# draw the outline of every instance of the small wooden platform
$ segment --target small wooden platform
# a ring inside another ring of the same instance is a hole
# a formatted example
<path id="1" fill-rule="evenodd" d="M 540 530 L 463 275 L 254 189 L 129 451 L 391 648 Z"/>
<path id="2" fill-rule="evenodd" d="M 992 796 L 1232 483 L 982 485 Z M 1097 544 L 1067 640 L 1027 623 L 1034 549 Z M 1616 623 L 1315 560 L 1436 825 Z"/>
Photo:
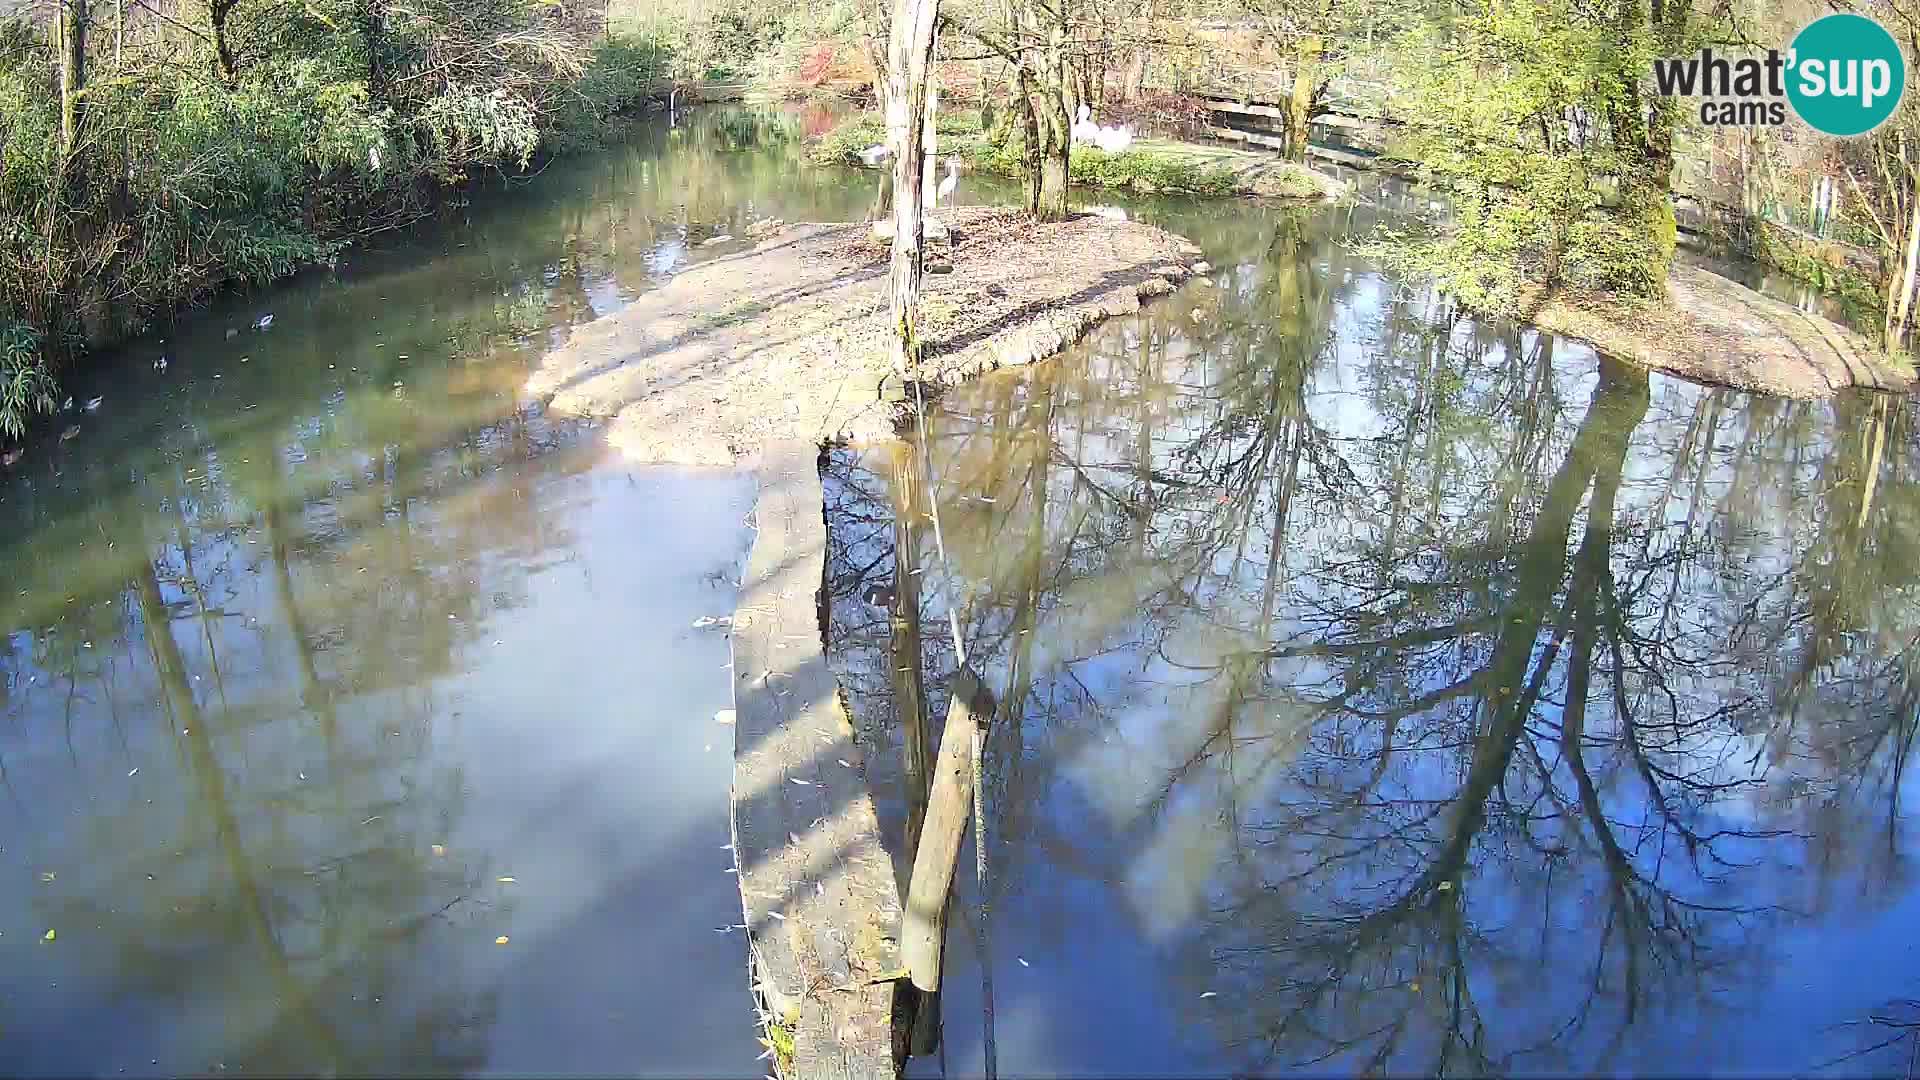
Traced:
<path id="1" fill-rule="evenodd" d="M 769 445 L 761 458 L 761 486 L 754 514 L 758 528 L 733 622 L 735 756 L 732 801 L 733 840 L 750 946 L 753 981 L 782 1078 L 893 1078 L 905 1049 L 895 1050 L 893 1008 L 899 971 L 900 898 L 893 865 L 882 841 L 860 750 L 823 652 L 821 607 L 826 538 L 817 446 L 792 440 Z"/>

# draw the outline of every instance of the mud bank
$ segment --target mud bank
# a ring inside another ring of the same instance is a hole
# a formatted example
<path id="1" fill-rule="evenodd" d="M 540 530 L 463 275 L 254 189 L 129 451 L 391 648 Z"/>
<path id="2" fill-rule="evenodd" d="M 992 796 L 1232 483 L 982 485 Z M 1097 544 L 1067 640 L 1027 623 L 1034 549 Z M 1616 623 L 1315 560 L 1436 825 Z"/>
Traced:
<path id="1" fill-rule="evenodd" d="M 727 466 L 776 441 L 867 441 L 890 436 L 902 407 L 888 360 L 886 247 L 870 239 L 866 223 L 796 225 L 783 228 L 752 248 L 697 265 L 615 313 L 579 328 L 567 344 L 547 356 L 526 387 L 562 414 L 611 418 L 608 441 L 635 462 Z M 1154 226 L 1090 215 L 1036 225 L 1014 210 L 958 207 L 939 214 L 953 235 L 950 249 L 935 248 L 951 271 L 927 274 L 922 310 L 930 381 L 949 383 L 996 368 L 1026 364 L 1055 354 L 1105 318 L 1136 312 L 1144 299 L 1171 291 L 1200 258 L 1197 246 Z"/>
<path id="2" fill-rule="evenodd" d="M 1533 324 L 1556 334 L 1586 340 L 1605 353 L 1695 381 L 1799 399 L 1824 398 L 1851 386 L 1901 392 L 1912 389 L 1915 374 L 1892 363 L 1864 336 L 1817 315 L 1809 314 L 1698 267 L 1676 264 L 1670 272 L 1667 302 L 1638 304 L 1596 298 L 1552 298 L 1534 315 Z"/>

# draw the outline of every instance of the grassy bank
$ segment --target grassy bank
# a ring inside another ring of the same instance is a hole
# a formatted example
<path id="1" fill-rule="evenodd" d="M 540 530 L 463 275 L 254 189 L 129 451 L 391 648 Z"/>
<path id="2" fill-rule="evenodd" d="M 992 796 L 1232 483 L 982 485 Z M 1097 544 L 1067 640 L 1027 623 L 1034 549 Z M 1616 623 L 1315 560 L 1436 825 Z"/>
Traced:
<path id="1" fill-rule="evenodd" d="M 1306 167 L 1272 157 L 1157 140 L 1144 140 L 1134 148 L 1112 154 L 1089 146 L 1075 146 L 1069 163 L 1073 182 L 1081 186 L 1124 189 L 1142 193 L 1176 193 L 1206 196 L 1258 195 L 1285 198 L 1322 198 L 1328 193 L 1327 181 Z M 1021 164 L 1018 143 L 995 144 L 982 129 L 977 112 L 958 110 L 937 115 L 940 154 L 960 156 L 973 169 L 1008 176 L 1020 176 Z M 847 120 L 820 139 L 809 152 L 817 163 L 861 165 L 858 151 L 885 141 L 884 121 L 876 115 L 866 114 Z"/>
<path id="2" fill-rule="evenodd" d="M 1839 299 L 1851 318 L 1864 324 L 1877 321 L 1885 314 L 1885 286 L 1873 274 L 1849 261 L 1837 245 L 1825 245 L 1810 238 L 1798 241 L 1788 233 L 1767 228 L 1764 224 L 1755 229 L 1748 247 L 1753 257 L 1763 264 L 1783 272 Z"/>
<path id="3" fill-rule="evenodd" d="M 116 20 L 104 3 L 68 2 L 81 19 L 0 18 L 0 439 L 19 436 L 34 414 L 51 410 L 60 396 L 59 373 L 86 355 L 222 288 L 257 286 L 331 259 L 346 246 L 430 213 L 477 172 L 530 169 L 541 157 L 597 143 L 613 117 L 637 105 L 669 61 L 663 46 L 630 38 L 610 38 L 536 0 L 429 0 L 370 19 L 361 0 L 315 0 L 299 6 L 259 0 L 210 0 L 163 19 L 131 7 Z"/>

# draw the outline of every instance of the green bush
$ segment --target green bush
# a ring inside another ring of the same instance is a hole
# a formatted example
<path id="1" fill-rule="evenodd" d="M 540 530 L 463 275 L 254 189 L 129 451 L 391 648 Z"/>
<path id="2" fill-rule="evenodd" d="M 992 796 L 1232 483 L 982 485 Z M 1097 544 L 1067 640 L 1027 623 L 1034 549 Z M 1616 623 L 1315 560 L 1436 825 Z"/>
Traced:
<path id="1" fill-rule="evenodd" d="M 689 16 L 664 11 L 648 0 L 614 0 L 607 7 L 607 25 L 617 33 L 637 35 L 662 43 L 670 58 L 669 72 L 675 79 L 733 81 L 754 77 L 763 59 L 777 52 L 790 33 L 789 19 L 804 16 L 804 11 L 742 0 L 717 0 Z"/>
<path id="2" fill-rule="evenodd" d="M 820 164 L 860 165 L 859 152 L 878 143 L 885 142 L 887 135 L 884 122 L 878 116 L 862 115 L 843 122 L 819 138 L 809 150 L 808 155 L 813 162 Z"/>
<path id="3" fill-rule="evenodd" d="M 0 436 L 16 438 L 23 434 L 26 418 L 36 412 L 51 412 L 54 408 L 56 385 L 39 356 L 39 334 L 23 323 L 0 324 Z"/>
<path id="4" fill-rule="evenodd" d="M 1129 149 L 1111 154 L 1096 147 L 1077 147 L 1070 156 L 1070 173 L 1074 182 L 1096 186 L 1125 188 L 1146 193 L 1173 192 L 1212 196 L 1232 195 L 1236 190 L 1237 178 L 1231 170 L 1217 166 L 1197 163 L 1177 155 L 1159 151 Z"/>
<path id="5" fill-rule="evenodd" d="M 809 158 L 817 164 L 862 165 L 858 152 L 887 140 L 885 120 L 875 114 L 862 114 L 846 120 L 818 139 L 809 151 Z M 941 155 L 956 154 L 979 167 L 981 156 L 992 149 L 982 134 L 979 115 L 973 110 L 954 109 L 936 113 L 935 130 L 941 136 L 938 150 Z"/>
<path id="6" fill-rule="evenodd" d="M 57 360 L 143 328 L 144 321 L 227 285 L 259 285 L 333 257 L 345 244 L 409 217 L 436 185 L 460 184 L 477 170 L 519 170 L 537 157 L 595 141 L 608 118 L 638 104 L 672 61 L 658 40 L 617 36 L 590 47 L 585 31 L 547 0 L 414 0 L 382 23 L 367 23 L 357 0 L 306 0 L 300 5 L 238 0 L 227 27 L 233 63 L 223 66 L 204 32 L 179 30 L 164 61 L 145 48 L 119 65 L 106 35 L 95 33 L 79 143 L 64 152 L 54 59 L 41 27 L 0 17 L 0 432 L 16 438 L 31 414 L 51 406 Z"/>
<path id="7" fill-rule="evenodd" d="M 1756 227 L 1751 245 L 1752 253 L 1759 261 L 1839 298 L 1844 308 L 1852 315 L 1863 320 L 1877 320 L 1884 315 L 1885 301 L 1883 285 L 1871 275 L 1850 264 L 1832 265 L 1786 240 L 1773 238 L 1766 225 Z"/>
<path id="8" fill-rule="evenodd" d="M 546 133 L 542 147 L 551 152 L 572 152 L 599 144 L 611 129 L 608 121 L 646 105 L 656 85 L 669 77 L 672 53 L 666 44 L 654 38 L 624 32 L 613 34 L 598 44 L 586 68 L 570 94 L 560 103 Z"/>

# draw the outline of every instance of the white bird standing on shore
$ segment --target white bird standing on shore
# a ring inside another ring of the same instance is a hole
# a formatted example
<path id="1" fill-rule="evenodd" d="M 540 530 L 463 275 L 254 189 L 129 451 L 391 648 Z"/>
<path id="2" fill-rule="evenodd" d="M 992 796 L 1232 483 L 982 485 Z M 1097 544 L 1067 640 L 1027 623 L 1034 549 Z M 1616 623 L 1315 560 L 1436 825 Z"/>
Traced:
<path id="1" fill-rule="evenodd" d="M 955 157 L 950 157 L 947 162 L 948 172 L 939 185 L 934 198 L 935 205 L 949 198 L 954 192 L 957 186 L 959 159 Z"/>
<path id="2" fill-rule="evenodd" d="M 1083 103 L 1078 110 L 1077 118 L 1070 129 L 1070 140 L 1075 143 L 1093 145 L 1105 152 L 1120 153 L 1130 148 L 1134 138 L 1130 125 L 1102 126 L 1094 120 L 1090 106 Z"/>
<path id="3" fill-rule="evenodd" d="M 1095 142 L 1100 149 L 1109 153 L 1118 153 L 1126 151 L 1133 143 L 1133 135 L 1128 125 L 1121 125 L 1109 128 L 1096 126 Z"/>
<path id="4" fill-rule="evenodd" d="M 876 167 L 891 157 L 891 149 L 886 143 L 880 143 L 869 147 L 858 152 L 858 155 L 865 165 L 869 167 Z"/>
<path id="5" fill-rule="evenodd" d="M 1083 144 L 1094 143 L 1097 139 L 1101 128 L 1093 122 L 1091 107 L 1083 103 L 1079 108 L 1076 119 L 1070 129 L 1070 141 Z"/>

